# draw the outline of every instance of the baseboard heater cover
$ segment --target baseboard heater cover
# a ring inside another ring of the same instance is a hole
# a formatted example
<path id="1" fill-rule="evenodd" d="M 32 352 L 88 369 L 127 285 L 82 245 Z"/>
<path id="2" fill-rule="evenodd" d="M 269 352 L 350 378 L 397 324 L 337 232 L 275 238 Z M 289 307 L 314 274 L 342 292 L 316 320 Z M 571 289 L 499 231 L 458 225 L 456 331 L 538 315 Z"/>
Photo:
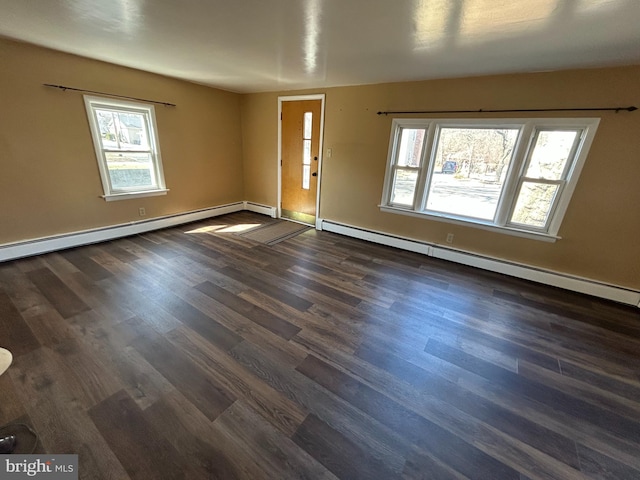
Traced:
<path id="1" fill-rule="evenodd" d="M 277 214 L 277 209 L 274 207 L 247 201 L 242 202 L 244 206 L 244 210 L 246 210 L 266 215 L 268 215 L 273 218 L 276 218 Z"/>
<path id="2" fill-rule="evenodd" d="M 237 202 L 219 206 L 171 215 L 135 222 L 63 234 L 7 244 L 0 246 L 0 262 L 11 260 L 89 244 L 101 242 L 170 227 L 175 226 L 225 214 L 245 210 L 245 202 Z"/>
<path id="3" fill-rule="evenodd" d="M 595 280 L 547 270 L 463 251 L 380 232 L 369 230 L 324 219 L 318 218 L 316 224 L 317 230 L 323 230 L 414 252 L 458 263 L 540 283 L 640 307 L 640 292 L 622 287 L 601 282 Z M 247 201 L 243 201 L 194 211 L 176 214 L 142 221 L 70 233 L 0 245 L 0 262 L 46 253 L 53 251 L 101 242 L 179 225 L 238 211 L 246 210 L 268 215 L 275 218 L 277 214 L 276 208 Z"/>
<path id="4" fill-rule="evenodd" d="M 323 219 L 319 222 L 322 230 L 427 255 L 433 257 L 490 271 L 594 296 L 634 306 L 640 307 L 640 292 L 622 287 L 568 274 L 548 270 L 464 251 L 429 243 L 361 228 Z"/>

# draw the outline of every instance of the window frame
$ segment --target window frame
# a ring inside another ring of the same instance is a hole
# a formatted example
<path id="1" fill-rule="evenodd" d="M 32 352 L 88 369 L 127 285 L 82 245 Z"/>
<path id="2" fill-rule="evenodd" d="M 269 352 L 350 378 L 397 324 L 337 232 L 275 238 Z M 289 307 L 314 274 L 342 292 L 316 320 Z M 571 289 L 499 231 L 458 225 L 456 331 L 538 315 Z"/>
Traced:
<path id="1" fill-rule="evenodd" d="M 150 196 L 166 195 L 169 190 L 166 187 L 158 137 L 158 133 L 154 106 L 150 104 L 95 96 L 83 95 L 93 143 L 104 193 L 101 197 L 108 201 L 138 198 Z M 103 147 L 96 111 L 100 109 L 113 110 L 132 114 L 143 115 L 145 119 L 146 133 L 149 145 L 149 150 L 108 149 Z M 148 188 L 141 187 L 113 188 L 111 178 L 107 164 L 106 153 L 119 152 L 149 153 L 153 169 L 152 173 L 155 178 L 155 185 Z"/>
<path id="2" fill-rule="evenodd" d="M 402 214 L 469 226 L 529 238 L 553 242 L 560 238 L 558 232 L 573 193 L 599 124 L 600 118 L 499 118 L 473 119 L 395 118 L 392 122 L 385 176 L 380 209 L 385 212 Z M 517 128 L 518 132 L 507 173 L 501 190 L 493 220 L 489 220 L 426 209 L 428 196 L 435 169 L 436 154 L 441 131 L 445 128 Z M 559 186 L 544 226 L 539 227 L 525 225 L 511 221 L 521 187 L 525 183 L 548 183 L 546 180 L 525 177 L 540 131 L 559 131 L 574 130 L 579 131 L 562 174 Z M 426 132 L 413 204 L 409 206 L 392 202 L 394 175 L 402 128 L 424 128 Z"/>
<path id="3" fill-rule="evenodd" d="M 391 196 L 395 182 L 397 171 L 417 171 L 416 182 L 416 189 L 413 196 L 413 201 L 411 205 L 414 209 L 419 196 L 419 187 L 425 171 L 424 164 L 428 138 L 428 129 L 424 128 L 425 132 L 421 147 L 421 154 L 419 160 L 419 166 L 415 167 L 406 165 L 402 166 L 398 165 L 397 161 L 399 153 L 399 144 L 404 129 L 412 129 L 416 130 L 421 128 L 412 124 L 405 124 L 396 129 L 396 135 L 393 147 L 393 154 L 391 178 L 389 186 L 389 205 L 407 209 L 408 205 L 400 203 L 392 203 Z"/>
<path id="4" fill-rule="evenodd" d="M 420 119 L 394 119 L 392 125 L 391 137 L 389 145 L 387 168 L 383 190 L 383 200 L 382 204 L 391 208 L 400 208 L 404 210 L 408 208 L 415 209 L 417 199 L 420 198 L 421 189 L 427 168 L 425 168 L 425 156 L 431 145 L 432 135 L 430 135 L 431 123 L 425 126 L 425 122 Z M 423 140 L 422 153 L 420 160 L 420 166 L 416 168 L 403 166 L 398 168 L 396 160 L 399 151 L 399 141 L 401 137 L 403 128 L 425 128 L 425 135 Z M 418 170 L 416 185 L 412 206 L 410 207 L 404 204 L 392 203 L 391 198 L 394 183 L 395 173 L 398 169 L 407 170 Z"/>

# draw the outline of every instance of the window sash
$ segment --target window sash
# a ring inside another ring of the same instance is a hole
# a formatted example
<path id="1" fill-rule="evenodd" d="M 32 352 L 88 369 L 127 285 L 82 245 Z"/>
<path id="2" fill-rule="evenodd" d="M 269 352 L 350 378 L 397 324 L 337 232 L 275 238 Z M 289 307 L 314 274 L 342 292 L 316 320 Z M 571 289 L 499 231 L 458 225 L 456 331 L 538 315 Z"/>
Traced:
<path id="1" fill-rule="evenodd" d="M 506 192 L 514 190 L 512 185 L 514 181 L 513 176 L 517 168 L 516 156 L 521 144 L 524 127 L 521 123 L 507 123 L 490 121 L 479 123 L 467 121 L 455 121 L 449 122 L 439 121 L 434 123 L 428 140 L 429 150 L 425 155 L 429 156 L 428 172 L 427 177 L 422 193 L 419 211 L 426 214 L 433 214 L 472 222 L 487 223 L 501 226 L 505 225 L 505 202 Z M 471 215 L 467 215 L 428 208 L 428 198 L 432 187 L 435 171 L 436 157 L 441 139 L 441 134 L 444 129 L 470 129 L 482 130 L 509 129 L 518 131 L 511 154 L 505 180 L 499 195 L 493 219 L 486 219 Z"/>
<path id="2" fill-rule="evenodd" d="M 415 206 L 417 197 L 417 192 L 419 188 L 420 174 L 423 168 L 417 167 L 412 167 L 393 165 L 393 173 L 391 183 L 391 191 L 389 199 L 389 204 L 396 207 L 403 208 L 408 208 L 413 209 Z M 408 172 L 416 172 L 416 177 L 415 184 L 413 190 L 411 203 L 394 202 L 393 199 L 396 188 L 397 180 L 399 171 Z"/>
<path id="3" fill-rule="evenodd" d="M 533 231 L 548 232 L 559 202 L 560 202 L 567 179 L 577 159 L 577 151 L 582 140 L 585 132 L 584 128 L 564 128 L 560 126 L 553 128 L 541 126 L 535 126 L 533 130 L 530 143 L 526 153 L 525 160 L 522 165 L 520 175 L 517 182 L 517 186 L 511 202 L 511 207 L 508 213 L 506 225 L 529 229 Z M 537 147 L 540 134 L 544 132 L 553 132 L 555 131 L 571 131 L 575 132 L 575 137 L 571 146 L 561 173 L 558 179 L 537 178 L 525 176 L 530 166 Z M 513 218 L 522 190 L 524 183 L 535 184 L 556 185 L 557 189 L 549 206 L 544 224 L 538 227 L 517 222 L 513 220 Z"/>
<path id="4" fill-rule="evenodd" d="M 111 170 L 108 165 L 108 161 L 105 155 L 103 153 L 102 160 L 104 162 L 106 173 L 106 179 L 109 185 L 110 194 L 153 191 L 162 189 L 158 183 L 158 174 L 156 166 L 152 158 L 149 170 L 151 179 L 151 185 L 138 185 L 126 187 L 115 187 L 113 184 L 113 178 L 111 174 Z M 138 153 L 145 153 L 143 152 L 135 152 Z"/>
<path id="5" fill-rule="evenodd" d="M 535 127 L 530 146 L 527 151 L 526 160 L 522 168 L 521 176 L 525 177 L 530 165 L 537 146 L 537 142 L 541 133 L 545 132 L 564 131 L 574 131 L 576 135 L 568 154 L 567 160 L 564 165 L 563 170 L 558 180 L 565 180 L 567 177 L 576 158 L 576 154 L 585 132 L 585 128 L 565 128 L 559 127 L 555 128 L 543 127 Z"/>
<path id="6" fill-rule="evenodd" d="M 102 149 L 103 152 L 108 153 L 130 153 L 134 154 L 139 153 L 144 153 L 153 155 L 153 149 L 141 150 L 119 149 Z"/>
<path id="7" fill-rule="evenodd" d="M 151 191 L 159 189 L 158 180 L 157 161 L 151 143 L 149 149 L 141 150 L 137 150 L 121 148 L 106 148 L 102 146 L 102 142 L 100 142 L 101 156 L 105 167 L 107 179 L 109 186 L 109 191 L 113 194 L 143 191 Z M 119 186 L 115 186 L 112 172 L 114 169 L 110 168 L 110 164 L 107 157 L 107 153 L 115 153 L 124 154 L 128 153 L 135 154 L 145 154 L 149 155 L 150 161 L 150 185 Z M 123 113 L 135 113 L 141 115 L 144 120 L 144 128 L 147 139 L 151 139 L 150 120 L 148 112 L 144 111 L 137 111 L 120 108 L 116 109 L 112 109 L 105 106 L 92 105 L 92 110 L 97 123 L 98 119 L 97 114 L 98 110 L 115 111 Z M 120 127 L 117 123 L 115 127 L 117 135 L 117 144 L 120 145 Z"/>
<path id="8" fill-rule="evenodd" d="M 538 179 L 526 177 L 521 177 L 518 182 L 518 186 L 512 202 L 512 205 L 509 214 L 509 220 L 506 225 L 515 227 L 528 229 L 534 231 L 547 232 L 557 206 L 562 194 L 563 188 L 566 182 L 563 180 L 554 180 Z M 536 184 L 556 186 L 557 188 L 552 200 L 547 211 L 545 221 L 543 225 L 537 226 L 515 221 L 513 219 L 518 202 L 522 193 L 522 189 L 525 184 Z"/>

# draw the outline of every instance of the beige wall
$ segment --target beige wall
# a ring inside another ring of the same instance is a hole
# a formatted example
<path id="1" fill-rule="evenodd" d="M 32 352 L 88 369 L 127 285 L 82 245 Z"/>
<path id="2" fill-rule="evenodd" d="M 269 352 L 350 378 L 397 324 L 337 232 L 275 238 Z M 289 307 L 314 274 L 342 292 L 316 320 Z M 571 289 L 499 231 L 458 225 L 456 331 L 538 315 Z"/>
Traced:
<path id="1" fill-rule="evenodd" d="M 322 89 L 306 92 L 285 92 L 281 94 L 326 93 L 324 147 L 332 149 L 333 157 L 323 159 L 320 217 L 327 219 L 440 244 L 444 243 L 448 232 L 456 234 L 453 247 L 507 260 L 586 277 L 634 289 L 640 289 L 640 111 L 632 113 L 591 113 L 584 116 L 601 116 L 601 122 L 579 182 L 559 233 L 564 238 L 553 244 L 424 219 L 379 212 L 392 117 L 376 116 L 379 110 L 493 109 L 562 108 L 619 105 L 640 105 L 640 67 L 631 67 L 498 76 Z M 243 139 L 246 199 L 275 206 L 277 197 L 277 93 L 243 95 L 242 104 Z"/>
<path id="2" fill-rule="evenodd" d="M 0 244 L 140 220 L 137 208 L 145 206 L 148 218 L 188 211 L 243 200 L 242 151 L 240 128 L 240 95 L 139 71 L 0 39 Z M 99 197 L 103 193 L 82 95 L 44 87 L 43 82 L 175 103 L 178 107 L 155 106 L 166 183 L 170 191 L 166 196 L 107 202 Z"/>
<path id="3" fill-rule="evenodd" d="M 277 195 L 277 93 L 240 95 L 23 44 L 0 39 L 0 244 L 139 220 L 138 207 L 145 207 L 148 218 L 188 211 L 243 200 L 276 206 Z M 392 117 L 376 116 L 378 110 L 534 108 L 640 104 L 640 66 L 336 88 L 301 93 L 326 93 L 325 148 L 332 148 L 333 157 L 324 158 L 320 216 L 326 219 L 441 244 L 449 232 L 455 233 L 455 248 L 581 276 L 640 290 L 640 113 L 602 113 L 600 126 L 560 232 L 563 239 L 552 244 L 429 220 L 384 213 L 379 208 Z M 155 107 L 169 195 L 113 202 L 101 200 L 101 184 L 81 94 L 42 87 L 45 82 L 176 103 L 177 108 Z"/>

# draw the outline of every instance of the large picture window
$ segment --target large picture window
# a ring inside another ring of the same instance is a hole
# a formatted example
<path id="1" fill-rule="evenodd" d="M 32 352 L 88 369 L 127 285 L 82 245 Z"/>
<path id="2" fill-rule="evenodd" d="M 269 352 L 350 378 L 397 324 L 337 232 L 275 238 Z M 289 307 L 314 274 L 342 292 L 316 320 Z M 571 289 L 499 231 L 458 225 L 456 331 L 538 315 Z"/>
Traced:
<path id="1" fill-rule="evenodd" d="M 499 119 L 455 120 L 397 119 L 393 120 L 387 169 L 381 207 L 384 211 L 424 216 L 457 223 L 464 223 L 534 238 L 555 239 L 598 124 L 599 119 Z"/>
<path id="2" fill-rule="evenodd" d="M 158 143 L 154 109 L 152 105 L 132 102 L 85 96 L 85 102 L 103 186 L 105 199 L 110 200 L 163 194 L 167 192 L 165 185 Z"/>

